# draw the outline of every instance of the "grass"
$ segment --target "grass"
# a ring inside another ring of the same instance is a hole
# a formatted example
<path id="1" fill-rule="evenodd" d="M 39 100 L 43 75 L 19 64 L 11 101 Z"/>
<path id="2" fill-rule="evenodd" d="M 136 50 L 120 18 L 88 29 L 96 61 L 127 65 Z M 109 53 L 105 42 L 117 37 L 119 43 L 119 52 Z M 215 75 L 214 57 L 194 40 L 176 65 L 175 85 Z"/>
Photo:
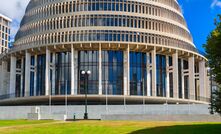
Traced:
<path id="1" fill-rule="evenodd" d="M 181 122 L 154 122 L 132 121 L 82 121 L 72 122 L 52 121 L 25 121 L 0 121 L 0 125 L 2 124 L 10 124 L 6 127 L 0 127 L 0 132 L 2 134 L 178 134 L 176 133 L 183 134 L 219 134 L 221 131 L 221 123 L 203 123 Z M 4 122 L 9 122 L 5 123 Z"/>
<path id="2" fill-rule="evenodd" d="M 3 127 L 17 126 L 22 125 L 35 124 L 48 123 L 53 121 L 45 120 L 38 121 L 24 120 L 0 120 L 0 128 Z"/>

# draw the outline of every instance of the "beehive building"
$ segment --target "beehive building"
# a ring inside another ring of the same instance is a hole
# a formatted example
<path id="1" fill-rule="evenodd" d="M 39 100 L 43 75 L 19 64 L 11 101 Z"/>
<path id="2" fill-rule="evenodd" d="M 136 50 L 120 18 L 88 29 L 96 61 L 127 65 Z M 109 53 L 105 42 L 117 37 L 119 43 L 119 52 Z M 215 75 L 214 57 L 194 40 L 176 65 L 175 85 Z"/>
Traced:
<path id="1" fill-rule="evenodd" d="M 16 36 L 14 47 L 7 52 L 0 55 L 1 81 L 7 81 L 9 86 L 3 86 L 6 84 L 1 83 L 0 92 L 2 94 L 0 104 L 14 104 L 18 105 L 35 104 L 46 104 L 50 95 L 52 95 L 53 102 L 60 104 L 68 94 L 68 100 L 73 103 L 80 104 L 84 101 L 84 95 L 87 90 L 89 103 L 94 104 L 103 104 L 108 97 L 109 104 L 117 104 L 124 101 L 128 104 L 133 104 L 141 102 L 150 103 L 207 103 L 210 95 L 206 65 L 207 59 L 197 51 L 178 3 L 176 0 L 31 0 L 27 7 L 25 14 L 21 22 L 20 28 Z M 81 71 L 91 71 L 91 73 L 86 81 Z M 85 89 L 85 84 L 89 86 Z"/>

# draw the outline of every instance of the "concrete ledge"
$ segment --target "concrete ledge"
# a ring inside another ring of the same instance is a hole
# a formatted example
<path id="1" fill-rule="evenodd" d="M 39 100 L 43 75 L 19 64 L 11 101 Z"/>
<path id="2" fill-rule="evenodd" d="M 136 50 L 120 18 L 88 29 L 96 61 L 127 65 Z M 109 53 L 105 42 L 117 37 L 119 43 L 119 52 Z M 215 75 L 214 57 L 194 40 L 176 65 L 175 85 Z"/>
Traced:
<path id="1" fill-rule="evenodd" d="M 93 105 L 101 104 L 105 105 L 106 103 L 106 99 L 108 100 L 108 104 L 111 105 L 123 105 L 125 100 L 127 105 L 142 105 L 145 100 L 145 104 L 166 104 L 164 103 L 173 104 L 203 104 L 207 105 L 210 103 L 203 101 L 192 100 L 184 99 L 179 99 L 173 98 L 159 97 L 139 96 L 133 96 L 113 95 L 107 95 L 109 96 L 103 95 L 88 95 L 88 103 L 90 103 Z M 8 99 L 0 100 L 0 106 L 20 106 L 37 105 L 35 106 L 42 105 L 48 105 L 49 101 L 49 96 L 32 96 L 34 97 L 30 97 L 12 98 Z M 68 103 L 77 103 L 75 104 L 71 104 L 73 105 L 77 105 L 79 104 L 84 105 L 85 101 L 85 96 L 83 95 L 69 95 L 67 97 L 68 99 Z M 64 95 L 54 95 L 56 96 L 51 96 L 51 102 L 55 105 L 56 103 L 64 105 L 65 100 L 66 96 Z"/>
<path id="2" fill-rule="evenodd" d="M 193 122 L 221 122 L 221 116 L 215 115 L 151 115 L 133 114 L 115 114 L 111 115 L 101 115 L 101 120 L 133 120 L 150 121 L 176 121 Z"/>

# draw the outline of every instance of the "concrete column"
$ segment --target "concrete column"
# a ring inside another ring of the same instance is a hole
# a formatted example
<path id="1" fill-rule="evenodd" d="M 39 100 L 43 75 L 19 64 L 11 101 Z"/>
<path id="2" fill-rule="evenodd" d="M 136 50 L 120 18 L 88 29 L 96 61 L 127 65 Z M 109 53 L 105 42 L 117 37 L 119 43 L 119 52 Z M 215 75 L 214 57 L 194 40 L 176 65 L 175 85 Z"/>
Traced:
<path id="1" fill-rule="evenodd" d="M 71 95 L 75 95 L 75 63 L 74 65 L 75 58 L 74 60 L 75 56 L 75 50 L 73 44 L 71 47 Z"/>
<path id="2" fill-rule="evenodd" d="M 52 59 L 52 63 L 53 61 L 52 66 L 52 87 L 51 92 L 52 90 L 52 95 L 55 95 L 55 88 L 56 80 L 55 76 L 56 70 L 56 53 L 53 53 L 52 57 L 53 55 Z"/>
<path id="3" fill-rule="evenodd" d="M 2 63 L 0 61 L 0 95 L 2 95 L 2 89 L 3 91 L 2 86 L 3 82 L 2 84 L 3 76 L 2 78 L 3 74 L 2 67 Z"/>
<path id="4" fill-rule="evenodd" d="M 6 79 L 7 81 L 7 62 L 3 61 L 2 62 L 2 69 L 1 67 L 2 72 L 0 77 L 1 79 L 0 78 L 1 84 L 0 82 L 1 86 L 0 84 L 1 93 L 2 95 L 7 94 L 8 94 L 7 84 Z M 9 88 L 10 90 L 10 87 Z"/>
<path id="5" fill-rule="evenodd" d="M 147 59 L 147 66 L 146 64 L 147 70 L 146 68 L 147 72 L 147 96 L 151 96 L 151 81 L 150 68 L 150 53 L 146 53 Z"/>
<path id="6" fill-rule="evenodd" d="M 211 87 L 210 84 L 211 86 L 210 76 L 207 76 L 206 74 L 206 87 L 205 88 L 207 101 L 209 101 L 209 99 L 211 96 L 211 89 L 210 91 Z"/>
<path id="7" fill-rule="evenodd" d="M 205 60 L 203 60 L 199 62 L 199 74 L 200 88 L 200 98 L 201 98 L 204 97 L 202 98 L 206 97 L 206 73 Z"/>
<path id="8" fill-rule="evenodd" d="M 20 94 L 21 92 L 20 96 L 23 96 L 23 90 L 24 84 L 23 86 L 24 78 L 24 64 L 25 62 L 23 57 L 21 60 L 21 84 L 20 82 L 21 86 L 21 90 Z"/>
<path id="9" fill-rule="evenodd" d="M 124 52 L 124 95 L 130 95 L 130 62 L 129 64 L 130 58 L 130 51 L 129 44 L 127 48 Z"/>
<path id="10" fill-rule="evenodd" d="M 178 98 L 179 97 L 178 92 L 179 94 L 178 81 L 178 52 L 177 51 L 172 55 L 173 63 L 173 91 L 174 95 L 173 96 L 174 98 Z"/>
<path id="11" fill-rule="evenodd" d="M 50 61 L 51 57 L 50 59 L 51 55 L 50 53 L 51 53 L 49 49 L 47 47 L 46 52 L 46 64 L 45 79 L 45 94 L 47 97 L 50 93 Z"/>
<path id="12" fill-rule="evenodd" d="M 31 57 L 30 53 L 26 52 L 25 59 L 25 96 L 29 96 L 30 94 L 30 71 Z"/>
<path id="13" fill-rule="evenodd" d="M 16 89 L 15 85 L 16 87 L 16 57 L 12 56 L 11 56 L 10 60 L 11 58 L 10 64 L 11 62 L 10 67 L 10 87 L 9 94 L 14 94 L 15 92 L 15 87 Z"/>
<path id="14" fill-rule="evenodd" d="M 77 95 L 78 93 L 78 51 L 76 50 L 74 50 L 74 79 L 75 77 L 74 82 L 74 94 Z"/>
<path id="15" fill-rule="evenodd" d="M 102 55 L 101 44 L 99 44 L 99 95 L 102 95 Z"/>
<path id="16" fill-rule="evenodd" d="M 191 58 L 190 56 L 188 60 L 189 64 L 189 85 L 190 95 L 190 99 L 195 100 L 195 68 L 194 70 L 195 63 L 195 59 L 193 55 Z"/>
<path id="17" fill-rule="evenodd" d="M 34 69 L 34 96 L 38 95 L 37 94 L 37 55 L 35 55 L 35 59 L 33 60 L 35 60 Z"/>
<path id="18" fill-rule="evenodd" d="M 2 64 L 1 66 L 2 63 L 0 61 L 0 95 L 2 95 L 2 86 L 1 88 L 2 84 L 2 78 L 3 80 L 2 73 Z"/>
<path id="19" fill-rule="evenodd" d="M 154 46 L 154 48 L 151 52 L 152 57 L 151 55 L 152 59 L 152 96 L 154 96 L 155 98 L 156 94 L 156 49 Z"/>
<path id="20" fill-rule="evenodd" d="M 170 86 L 169 83 L 170 85 L 169 78 L 169 56 L 166 56 L 166 97 L 169 98 L 170 96 Z"/>

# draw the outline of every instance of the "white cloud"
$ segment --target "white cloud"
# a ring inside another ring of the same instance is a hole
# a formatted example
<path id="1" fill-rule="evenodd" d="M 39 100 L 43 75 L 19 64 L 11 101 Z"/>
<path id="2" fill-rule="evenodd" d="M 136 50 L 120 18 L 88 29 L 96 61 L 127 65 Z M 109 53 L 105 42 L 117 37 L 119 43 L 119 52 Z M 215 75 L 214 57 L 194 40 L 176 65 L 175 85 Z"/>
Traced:
<path id="1" fill-rule="evenodd" d="M 211 8 L 218 7 L 220 7 L 221 9 L 221 1 L 217 0 L 213 0 L 212 5 L 211 3 Z"/>
<path id="2" fill-rule="evenodd" d="M 12 19 L 13 21 L 11 27 L 12 25 L 11 33 L 12 37 L 13 39 L 13 37 L 16 33 L 19 27 L 20 22 L 25 12 L 25 9 L 27 5 L 30 0 L 0 0 L 0 13 Z"/>

